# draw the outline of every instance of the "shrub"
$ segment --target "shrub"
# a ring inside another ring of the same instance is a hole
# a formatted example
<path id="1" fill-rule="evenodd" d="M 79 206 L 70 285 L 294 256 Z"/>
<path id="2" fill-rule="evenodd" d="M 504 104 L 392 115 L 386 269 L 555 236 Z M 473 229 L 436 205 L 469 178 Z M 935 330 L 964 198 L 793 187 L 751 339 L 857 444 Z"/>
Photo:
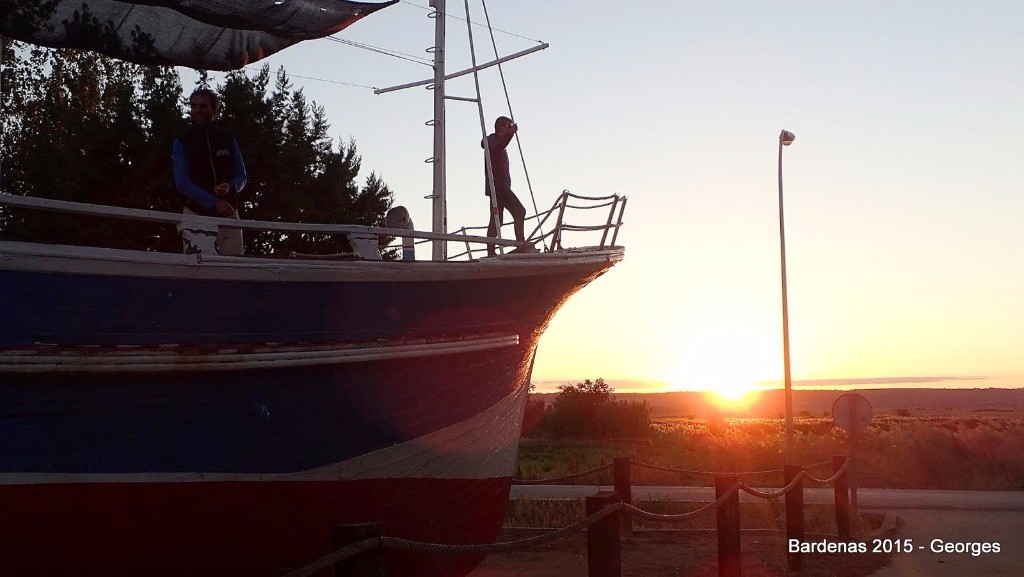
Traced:
<path id="1" fill-rule="evenodd" d="M 601 377 L 595 381 L 587 380 L 571 385 L 562 385 L 554 402 L 545 410 L 540 429 L 553 436 L 561 438 L 594 439 L 636 438 L 648 435 L 651 425 L 650 410 L 646 402 L 614 400 L 610 397 L 613 390 Z"/>
<path id="2" fill-rule="evenodd" d="M 545 405 L 544 401 L 540 399 L 528 398 L 525 405 L 523 423 L 520 436 L 527 437 L 541 425 L 544 415 L 545 409 Z"/>

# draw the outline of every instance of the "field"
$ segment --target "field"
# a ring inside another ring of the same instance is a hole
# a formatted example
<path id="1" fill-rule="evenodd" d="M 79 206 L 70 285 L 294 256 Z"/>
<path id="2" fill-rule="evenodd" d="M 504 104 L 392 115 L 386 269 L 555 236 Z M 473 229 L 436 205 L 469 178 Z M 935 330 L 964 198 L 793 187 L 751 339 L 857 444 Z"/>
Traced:
<path id="1" fill-rule="evenodd" d="M 856 437 L 860 486 L 887 488 L 986 490 L 1024 490 L 1024 410 L 1018 403 L 972 406 L 948 395 L 932 404 L 897 398 L 897 404 L 878 409 L 870 426 Z M 710 417 L 678 416 L 678 403 L 652 405 L 653 431 L 645 438 L 615 441 L 592 441 L 527 438 L 521 440 L 515 478 L 540 479 L 565 476 L 603 466 L 616 457 L 629 457 L 632 461 L 702 472 L 753 472 L 780 469 L 785 459 L 785 425 L 781 417 L 727 417 L 712 411 Z M 717 574 L 714 515 L 679 524 L 661 525 L 634 520 L 638 532 L 622 541 L 624 576 L 712 576 Z M 543 547 L 490 556 L 471 577 L 567 577 L 586 574 L 586 541 L 582 533 Z M 784 507 L 780 499 L 741 504 L 741 521 L 746 532 L 743 537 L 743 575 L 787 576 L 784 538 L 776 531 L 783 526 Z M 821 463 L 848 452 L 850 439 L 817 404 L 804 404 L 794 426 L 796 462 L 806 465 Z M 502 540 L 512 540 L 536 534 L 537 528 L 565 527 L 583 516 L 583 501 L 540 501 L 518 500 L 509 503 Z M 866 576 L 890 562 L 889 555 L 817 555 L 805 556 L 805 577 Z M 679 474 L 632 467 L 632 484 L 710 486 L 715 482 L 711 473 Z M 808 535 L 836 534 L 833 508 L 826 506 L 808 506 L 805 511 Z M 678 513 L 701 506 L 693 503 L 641 502 L 636 505 L 651 512 Z M 740 475 L 750 486 L 782 487 L 781 473 Z M 564 483 L 612 485 L 610 470 Z M 882 521 L 863 514 L 859 534 L 868 533 Z M 817 477 L 829 476 L 829 465 L 809 469 Z"/>
<path id="2" fill-rule="evenodd" d="M 858 469 L 861 487 L 984 490 L 1024 490 L 1024 418 L 997 412 L 960 412 L 959 416 L 899 416 L 892 414 L 877 416 L 867 430 L 857 436 Z M 780 419 L 758 418 L 678 418 L 655 418 L 654 431 L 647 438 L 627 441 L 577 441 L 528 438 L 521 440 L 516 478 L 529 479 L 557 477 L 602 466 L 616 457 L 627 457 L 640 462 L 694 471 L 742 472 L 781 469 L 785 453 L 784 422 Z M 794 440 L 796 462 L 807 465 L 822 462 L 848 453 L 849 437 L 827 417 L 804 417 L 795 419 Z M 634 467 L 632 483 L 640 485 L 681 485 L 708 486 L 713 484 L 713 476 L 666 473 Z M 749 479 L 763 486 L 781 486 L 782 477 L 780 472 Z M 568 483 L 591 484 L 611 484 L 610 471 Z M 827 467 L 811 470 L 817 476 L 826 476 Z"/>

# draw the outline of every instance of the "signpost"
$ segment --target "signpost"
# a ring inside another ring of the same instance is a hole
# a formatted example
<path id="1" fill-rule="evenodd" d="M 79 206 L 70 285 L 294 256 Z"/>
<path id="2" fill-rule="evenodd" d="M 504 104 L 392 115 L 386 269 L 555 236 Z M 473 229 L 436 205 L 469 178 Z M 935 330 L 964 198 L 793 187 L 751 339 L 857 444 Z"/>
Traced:
<path id="1" fill-rule="evenodd" d="M 850 466 L 848 472 L 850 495 L 850 506 L 851 516 L 854 521 L 854 527 L 857 527 L 857 484 L 855 472 L 856 434 L 866 429 L 873 417 L 873 410 L 866 398 L 859 394 L 847 393 L 839 397 L 834 403 L 832 409 L 833 418 L 837 426 L 847 431 L 849 435 L 849 450 Z"/>
<path id="2" fill-rule="evenodd" d="M 873 410 L 866 398 L 859 394 L 848 393 L 839 397 L 833 404 L 832 413 L 834 420 L 838 426 L 852 434 L 866 429 L 873 417 Z"/>

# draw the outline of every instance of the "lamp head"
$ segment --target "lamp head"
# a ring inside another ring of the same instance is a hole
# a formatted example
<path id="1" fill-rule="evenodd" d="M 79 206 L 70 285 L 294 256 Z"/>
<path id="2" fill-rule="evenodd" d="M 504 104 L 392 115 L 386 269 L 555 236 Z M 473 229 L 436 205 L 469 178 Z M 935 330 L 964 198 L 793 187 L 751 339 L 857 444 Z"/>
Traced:
<path id="1" fill-rule="evenodd" d="M 791 144 L 795 139 L 795 134 L 786 130 L 782 130 L 779 137 L 781 145 L 787 146 Z"/>

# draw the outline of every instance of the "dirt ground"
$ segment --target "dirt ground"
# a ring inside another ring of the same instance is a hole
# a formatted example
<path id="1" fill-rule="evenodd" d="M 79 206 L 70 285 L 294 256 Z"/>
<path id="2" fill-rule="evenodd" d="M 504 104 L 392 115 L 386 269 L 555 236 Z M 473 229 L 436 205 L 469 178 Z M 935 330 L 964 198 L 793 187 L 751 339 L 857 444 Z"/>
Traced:
<path id="1" fill-rule="evenodd" d="M 642 531 L 621 540 L 622 572 L 623 577 L 718 577 L 716 534 L 712 531 Z M 861 577 L 869 575 L 890 562 L 890 555 L 868 553 L 804 554 L 802 571 L 787 571 L 785 535 L 776 533 L 743 534 L 742 540 L 741 567 L 743 577 L 771 577 L 789 575 L 804 577 Z M 469 577 L 587 577 L 587 550 L 585 533 L 577 533 L 561 541 L 526 550 L 490 555 Z M 499 541 L 515 540 L 540 534 L 537 530 L 510 530 L 503 531 Z M 807 537 L 818 541 L 822 538 Z"/>

